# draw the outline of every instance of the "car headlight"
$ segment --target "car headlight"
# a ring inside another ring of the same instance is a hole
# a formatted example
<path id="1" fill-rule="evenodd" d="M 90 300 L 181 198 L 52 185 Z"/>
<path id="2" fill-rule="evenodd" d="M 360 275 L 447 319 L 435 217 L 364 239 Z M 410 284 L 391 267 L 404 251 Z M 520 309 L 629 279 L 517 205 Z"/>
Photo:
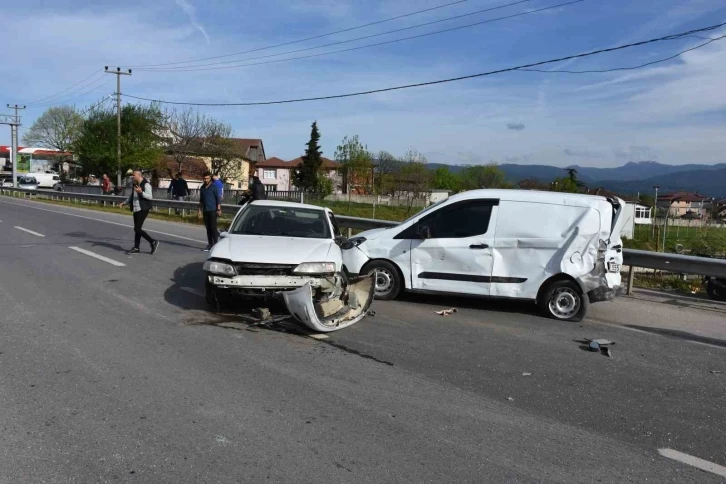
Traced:
<path id="1" fill-rule="evenodd" d="M 299 265 L 292 271 L 296 274 L 331 274 L 335 273 L 336 269 L 336 264 L 332 262 L 307 262 Z"/>
<path id="2" fill-rule="evenodd" d="M 353 247 L 357 247 L 359 246 L 367 240 L 365 237 L 354 237 L 350 239 L 349 240 Z"/>
<path id="3" fill-rule="evenodd" d="M 236 275 L 236 271 L 233 265 L 227 263 L 215 261 L 206 261 L 203 266 L 204 271 L 209 273 L 228 276 L 232 276 Z"/>

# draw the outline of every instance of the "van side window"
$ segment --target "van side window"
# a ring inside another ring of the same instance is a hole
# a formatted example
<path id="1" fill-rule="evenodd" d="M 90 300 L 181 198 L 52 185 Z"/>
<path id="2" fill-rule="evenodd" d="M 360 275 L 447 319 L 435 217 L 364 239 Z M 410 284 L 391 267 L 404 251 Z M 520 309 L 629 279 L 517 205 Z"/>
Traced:
<path id="1" fill-rule="evenodd" d="M 432 238 L 440 239 L 447 238 L 466 238 L 486 234 L 488 230 L 493 205 L 491 201 L 474 201 L 466 203 L 454 205 L 438 211 L 431 219 L 422 222 L 431 227 Z"/>

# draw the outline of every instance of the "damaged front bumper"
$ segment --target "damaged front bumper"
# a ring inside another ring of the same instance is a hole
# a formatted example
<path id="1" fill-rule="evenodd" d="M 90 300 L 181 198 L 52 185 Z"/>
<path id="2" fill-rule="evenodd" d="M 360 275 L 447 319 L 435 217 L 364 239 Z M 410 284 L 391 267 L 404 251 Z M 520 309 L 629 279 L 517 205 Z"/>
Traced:
<path id="1" fill-rule="evenodd" d="M 365 317 L 373 301 L 375 288 L 374 277 L 369 275 L 348 280 L 344 275 L 316 276 L 272 276 L 248 275 L 229 277 L 207 274 L 208 282 L 217 290 L 232 295 L 236 294 L 245 297 L 268 297 L 281 295 L 291 315 L 312 330 L 320 332 L 329 332 L 344 328 L 356 323 Z"/>
<path id="2" fill-rule="evenodd" d="M 330 332 L 345 328 L 356 323 L 365 317 L 373 301 L 375 290 L 374 275 L 367 275 L 350 280 L 342 290 L 321 297 L 315 300 L 312 286 L 308 284 L 296 290 L 284 292 L 283 298 L 288 309 L 293 317 L 311 329 L 318 332 Z"/>

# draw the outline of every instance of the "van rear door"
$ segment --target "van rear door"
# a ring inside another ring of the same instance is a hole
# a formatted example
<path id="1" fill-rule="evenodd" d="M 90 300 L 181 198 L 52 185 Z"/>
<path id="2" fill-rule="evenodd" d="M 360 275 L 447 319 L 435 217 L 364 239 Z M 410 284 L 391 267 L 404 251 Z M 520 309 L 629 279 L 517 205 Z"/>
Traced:
<path id="1" fill-rule="evenodd" d="M 619 273 L 623 260 L 622 250 L 623 246 L 621 235 L 626 223 L 628 223 L 628 218 L 622 216 L 625 203 L 622 199 L 616 197 L 607 199 L 612 208 L 612 215 L 610 236 L 607 242 L 607 247 L 605 253 L 605 257 L 606 269 L 608 272 Z"/>

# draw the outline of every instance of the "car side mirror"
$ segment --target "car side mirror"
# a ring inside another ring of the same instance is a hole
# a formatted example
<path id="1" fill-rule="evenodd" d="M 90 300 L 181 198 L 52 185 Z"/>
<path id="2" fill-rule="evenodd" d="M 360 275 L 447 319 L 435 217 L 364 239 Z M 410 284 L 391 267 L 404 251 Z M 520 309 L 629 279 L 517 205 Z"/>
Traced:
<path id="1" fill-rule="evenodd" d="M 352 242 L 351 244 L 350 240 L 343 236 L 336 236 L 335 239 L 336 244 L 342 249 L 349 249 L 353 247 Z"/>
<path id="2" fill-rule="evenodd" d="M 224 231 L 226 232 L 220 232 L 219 237 L 221 238 L 219 239 L 224 238 L 228 235 L 228 232 Z"/>

